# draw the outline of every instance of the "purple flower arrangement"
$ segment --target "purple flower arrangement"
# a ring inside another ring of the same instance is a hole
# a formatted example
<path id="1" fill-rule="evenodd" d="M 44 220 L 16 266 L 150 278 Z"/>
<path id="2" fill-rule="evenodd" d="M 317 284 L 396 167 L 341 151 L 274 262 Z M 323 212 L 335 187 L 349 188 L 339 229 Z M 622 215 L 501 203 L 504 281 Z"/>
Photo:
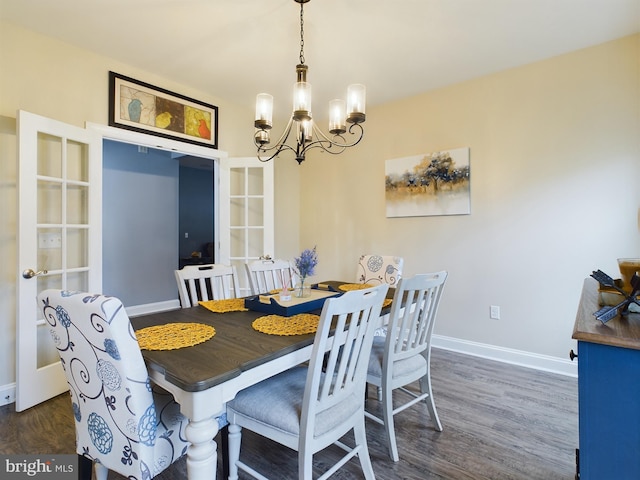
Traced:
<path id="1" fill-rule="evenodd" d="M 314 271 L 318 262 L 316 249 L 315 245 L 313 249 L 307 249 L 302 252 L 300 256 L 295 258 L 294 261 L 296 272 L 300 279 L 300 283 L 296 288 L 296 297 L 306 297 L 309 293 L 309 288 L 304 286 L 306 277 L 314 275 Z"/>

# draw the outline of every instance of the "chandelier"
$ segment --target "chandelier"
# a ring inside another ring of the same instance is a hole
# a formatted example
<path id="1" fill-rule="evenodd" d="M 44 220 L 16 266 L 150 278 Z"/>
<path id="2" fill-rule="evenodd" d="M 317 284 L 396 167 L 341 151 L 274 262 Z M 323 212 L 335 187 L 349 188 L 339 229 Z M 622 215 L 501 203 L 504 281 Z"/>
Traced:
<path id="1" fill-rule="evenodd" d="M 256 105 L 255 126 L 256 130 L 254 140 L 257 150 L 257 156 L 260 161 L 268 162 L 285 150 L 293 152 L 298 163 L 303 163 L 307 151 L 313 148 L 319 148 L 331 154 L 338 154 L 360 142 L 364 134 L 362 124 L 366 120 L 365 110 L 366 88 L 361 84 L 349 85 L 347 92 L 347 101 L 336 99 L 329 102 L 329 131 L 331 138 L 325 135 L 313 122 L 311 110 L 311 86 L 306 79 L 308 67 L 305 63 L 304 52 L 304 29 L 303 6 L 311 0 L 293 0 L 300 5 L 300 48 L 299 63 L 296 67 L 297 80 L 294 85 L 293 98 L 293 113 L 284 131 L 275 144 L 271 146 L 270 131 L 272 127 L 273 105 L 273 97 L 266 93 L 257 94 Z M 355 140 L 348 142 L 343 135 L 347 132 L 351 135 L 355 135 Z M 347 123 L 351 124 L 347 131 Z"/>

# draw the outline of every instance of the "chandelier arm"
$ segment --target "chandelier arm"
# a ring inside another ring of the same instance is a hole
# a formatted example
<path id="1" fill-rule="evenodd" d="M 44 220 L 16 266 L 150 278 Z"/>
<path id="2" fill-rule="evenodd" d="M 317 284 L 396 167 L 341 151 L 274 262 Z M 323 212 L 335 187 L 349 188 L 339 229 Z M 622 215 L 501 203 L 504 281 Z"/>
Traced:
<path id="1" fill-rule="evenodd" d="M 304 146 L 301 150 L 297 152 L 297 156 L 303 158 L 305 157 L 307 151 L 313 148 L 319 148 L 328 153 L 334 155 L 340 154 L 350 147 L 357 145 L 362 139 L 364 135 L 364 130 L 362 126 L 358 124 L 352 124 L 349 129 L 349 133 L 353 135 L 358 135 L 357 139 L 348 144 L 342 135 L 337 134 L 331 139 L 326 136 L 321 130 L 314 125 L 312 127 L 315 137 L 320 139 L 304 144 Z M 357 125 L 356 132 L 352 131 Z M 336 139 L 342 140 L 342 142 L 337 141 Z"/>
<path id="2" fill-rule="evenodd" d="M 266 147 L 254 140 L 254 143 L 257 147 L 257 156 L 260 161 L 267 162 L 279 155 L 282 151 L 287 150 L 297 153 L 295 149 L 286 143 L 291 132 L 293 121 L 291 117 L 283 132 L 275 144 L 270 147 Z M 260 154 L 268 154 L 274 150 L 276 151 L 267 158 L 265 158 Z"/>
<path id="3" fill-rule="evenodd" d="M 350 124 L 348 131 L 350 135 L 359 135 L 353 142 L 347 142 L 343 136 L 339 134 L 334 135 L 333 139 L 328 138 L 320 129 L 313 125 L 313 130 L 317 137 L 321 137 L 323 139 L 315 142 L 327 142 L 332 144 L 328 147 L 335 146 L 343 149 L 357 145 L 362 139 L 364 135 L 364 128 L 359 124 Z M 339 142 L 335 139 L 341 139 L 343 142 Z"/>

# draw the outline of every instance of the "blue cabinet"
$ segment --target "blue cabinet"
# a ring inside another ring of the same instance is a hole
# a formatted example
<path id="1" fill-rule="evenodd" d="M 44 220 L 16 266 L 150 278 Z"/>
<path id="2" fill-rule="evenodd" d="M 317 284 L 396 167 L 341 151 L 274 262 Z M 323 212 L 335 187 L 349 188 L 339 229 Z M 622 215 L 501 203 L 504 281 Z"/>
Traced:
<path id="1" fill-rule="evenodd" d="M 603 326 L 592 314 L 598 309 L 598 283 L 587 281 L 583 291 L 573 336 L 578 342 L 579 441 L 579 480 L 626 479 L 640 480 L 640 314 L 631 314 L 625 318 L 616 317 Z"/>
<path id="2" fill-rule="evenodd" d="M 640 479 L 640 350 L 632 349 L 579 341 L 578 346 L 579 436 L 580 480 L 597 479 L 636 480 Z"/>

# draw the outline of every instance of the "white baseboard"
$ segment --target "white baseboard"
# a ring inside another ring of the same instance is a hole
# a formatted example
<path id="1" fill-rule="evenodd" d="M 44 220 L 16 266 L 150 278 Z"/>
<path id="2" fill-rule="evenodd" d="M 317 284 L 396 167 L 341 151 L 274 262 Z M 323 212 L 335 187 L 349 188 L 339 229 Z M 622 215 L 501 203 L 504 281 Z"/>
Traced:
<path id="1" fill-rule="evenodd" d="M 15 402 L 15 398 L 16 384 L 12 383 L 6 385 L 0 386 L 0 406 L 7 405 L 11 403 Z"/>
<path id="2" fill-rule="evenodd" d="M 171 310 L 180 308 L 179 300 L 175 300 L 165 301 L 161 302 L 131 306 L 125 308 L 126 311 L 129 317 L 133 317 L 148 314 Z"/>
<path id="3" fill-rule="evenodd" d="M 577 364 L 568 359 L 554 357 L 518 350 L 443 336 L 434 334 L 432 338 L 432 347 L 439 348 L 511 364 L 539 370 L 573 377 L 577 377 Z"/>

